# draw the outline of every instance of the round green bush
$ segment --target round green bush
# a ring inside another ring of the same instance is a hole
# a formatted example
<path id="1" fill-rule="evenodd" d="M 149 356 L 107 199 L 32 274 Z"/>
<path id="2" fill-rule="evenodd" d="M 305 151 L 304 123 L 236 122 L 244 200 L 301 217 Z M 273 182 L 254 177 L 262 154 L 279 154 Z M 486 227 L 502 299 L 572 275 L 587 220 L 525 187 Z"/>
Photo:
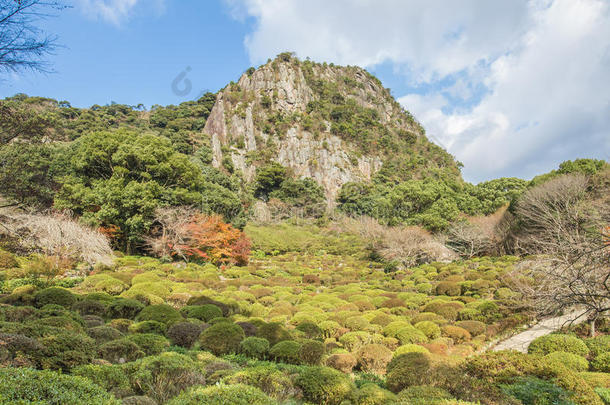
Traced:
<path id="1" fill-rule="evenodd" d="M 262 360 L 262 359 L 266 358 L 270 348 L 270 344 L 267 340 L 263 338 L 253 337 L 248 337 L 240 342 L 240 352 L 244 354 L 249 357 Z"/>
<path id="2" fill-rule="evenodd" d="M 595 358 L 593 359 L 591 363 L 592 367 L 595 371 L 601 372 L 610 373 L 610 352 L 607 352 L 600 354 Z"/>
<path id="3" fill-rule="evenodd" d="M 394 357 L 398 356 L 402 354 L 411 353 L 430 353 L 428 349 L 420 345 L 414 344 L 407 344 L 401 346 L 396 349 L 394 353 Z"/>
<path id="4" fill-rule="evenodd" d="M 144 321 L 131 324 L 128 327 L 129 332 L 134 333 L 151 333 L 155 334 L 164 335 L 167 329 L 167 325 L 163 323 L 156 321 Z"/>
<path id="5" fill-rule="evenodd" d="M 293 364 L 300 364 L 300 350 L 302 345 L 295 341 L 288 340 L 284 340 L 272 346 L 269 352 L 270 355 L 275 361 Z"/>
<path id="6" fill-rule="evenodd" d="M 410 386 L 417 385 L 425 385 L 428 381 L 431 365 L 431 361 L 428 354 L 411 352 L 394 357 L 387 367 L 386 383 L 388 388 L 393 392 L 397 393 Z"/>
<path id="7" fill-rule="evenodd" d="M 380 387 L 376 384 L 372 383 L 366 383 L 360 387 L 356 395 L 355 403 L 359 405 L 390 405 L 398 403 L 396 395 L 391 392 Z"/>
<path id="8" fill-rule="evenodd" d="M 239 384 L 233 385 L 217 385 L 206 387 L 197 387 L 182 393 L 168 402 L 167 405 L 230 405 L 277 405 L 276 401 L 270 398 L 263 392 L 259 389 L 248 385 Z"/>
<path id="9" fill-rule="evenodd" d="M 367 344 L 360 348 L 356 356 L 359 366 L 362 371 L 378 374 L 385 374 L 387 364 L 391 361 L 393 355 L 391 350 L 384 346 L 379 344 Z"/>
<path id="10" fill-rule="evenodd" d="M 75 333 L 64 332 L 45 337 L 39 340 L 44 347 L 44 356 L 40 360 L 44 368 L 53 369 L 61 369 L 66 371 L 76 366 L 90 363 L 94 358 L 96 351 L 96 344 L 94 340 L 88 336 Z"/>
<path id="11" fill-rule="evenodd" d="M 121 402 L 97 385 L 85 378 L 76 376 L 66 375 L 47 370 L 40 371 L 24 368 L 0 368 L 0 401 L 4 404 L 14 404 L 25 405 L 29 404 L 44 405 L 77 404 L 104 405 L 121 405 Z"/>
<path id="12" fill-rule="evenodd" d="M 84 377 L 98 385 L 107 391 L 115 394 L 115 396 L 121 397 L 124 395 L 132 394 L 127 375 L 124 371 L 121 365 L 93 364 L 79 366 L 71 370 L 71 374 L 74 375 Z"/>
<path id="13" fill-rule="evenodd" d="M 163 336 L 157 334 L 149 333 L 140 333 L 127 336 L 127 339 L 134 343 L 148 356 L 156 355 L 161 353 L 167 349 L 170 345 L 168 340 Z"/>
<path id="14" fill-rule="evenodd" d="M 571 370 L 580 372 L 585 371 L 589 368 L 589 364 L 587 360 L 583 357 L 572 353 L 560 351 L 556 351 L 546 355 L 544 358 L 547 362 L 554 362 L 562 364 L 566 367 Z"/>
<path id="15" fill-rule="evenodd" d="M 562 334 L 550 334 L 535 339 L 531 342 L 528 348 L 528 353 L 545 355 L 553 352 L 560 351 L 576 354 L 584 357 L 588 355 L 589 350 L 586 344 L 580 339 L 574 336 Z"/>
<path id="16" fill-rule="evenodd" d="M 90 315 L 95 315 L 104 314 L 106 310 L 106 304 L 102 302 L 96 300 L 90 299 L 83 299 L 85 300 L 78 301 L 72 306 L 72 310 L 78 312 L 81 316 Z"/>
<path id="17" fill-rule="evenodd" d="M 257 336 L 263 338 L 267 339 L 272 346 L 283 340 L 288 340 L 292 338 L 290 334 L 281 323 L 275 322 L 270 322 L 272 323 L 267 323 L 260 326 L 257 331 Z"/>
<path id="18" fill-rule="evenodd" d="M 304 333 L 306 338 L 311 339 L 316 339 L 322 336 L 322 329 L 317 325 L 311 322 L 301 322 L 295 329 Z"/>
<path id="19" fill-rule="evenodd" d="M 422 321 L 415 324 L 414 326 L 418 329 L 423 332 L 426 337 L 431 340 L 435 339 L 441 336 L 441 330 L 439 326 L 435 323 L 431 321 Z"/>
<path id="20" fill-rule="evenodd" d="M 585 339 L 585 343 L 589 349 L 591 358 L 595 358 L 600 354 L 607 352 L 610 352 L 610 335 L 602 335 L 591 338 Z"/>
<path id="21" fill-rule="evenodd" d="M 274 365 L 269 364 L 264 365 L 245 368 L 225 378 L 224 381 L 228 384 L 244 384 L 258 388 L 271 397 L 278 400 L 283 401 L 292 399 L 299 394 L 299 390 L 295 388 L 290 376 L 281 371 Z"/>
<path id="22" fill-rule="evenodd" d="M 353 368 L 356 366 L 357 362 L 356 358 L 350 353 L 337 353 L 329 356 L 326 360 L 326 365 L 340 371 L 344 373 L 351 373 Z"/>
<path id="23" fill-rule="evenodd" d="M 139 301 L 135 299 L 123 298 L 117 298 L 110 302 L 106 310 L 106 314 L 109 318 L 114 319 L 120 318 L 121 319 L 134 319 L 140 312 L 145 306 Z"/>
<path id="24" fill-rule="evenodd" d="M 401 329 L 397 332 L 395 337 L 399 340 L 402 345 L 409 344 L 426 343 L 428 340 L 425 334 L 421 331 L 413 326 L 409 326 Z"/>
<path id="25" fill-rule="evenodd" d="M 451 394 L 442 388 L 426 385 L 421 385 L 417 386 L 411 386 L 403 390 L 398 394 L 398 398 L 401 404 L 412 404 L 416 405 L 433 404 L 449 404 L 444 400 L 448 400 L 452 399 Z"/>
<path id="26" fill-rule="evenodd" d="M 69 291 L 63 288 L 55 287 L 52 287 L 41 290 L 34 294 L 34 299 L 37 307 L 42 307 L 48 304 L 53 304 L 62 306 L 66 308 L 70 308 L 75 303 L 77 299 L 75 295 Z"/>
<path id="27" fill-rule="evenodd" d="M 186 348 L 190 349 L 197 340 L 204 328 L 201 324 L 196 324 L 192 322 L 180 322 L 171 326 L 167 331 L 167 337 L 171 340 L 172 344 Z"/>
<path id="28" fill-rule="evenodd" d="M 334 369 L 326 367 L 306 367 L 300 371 L 295 380 L 295 383 L 303 392 L 305 399 L 313 403 L 330 405 L 339 405 L 342 401 L 350 399 L 353 395 L 355 390 L 355 385 L 348 376 Z"/>
<path id="29" fill-rule="evenodd" d="M 141 350 L 137 344 L 126 338 L 114 340 L 103 344 L 99 347 L 98 352 L 100 357 L 112 363 L 123 363 L 133 361 L 139 358 L 144 357 L 145 353 Z"/>
<path id="30" fill-rule="evenodd" d="M 487 329 L 487 325 L 481 321 L 471 320 L 463 320 L 465 321 L 460 321 L 456 323 L 456 325 L 468 331 L 472 337 L 481 335 L 485 333 Z"/>
<path id="31" fill-rule="evenodd" d="M 447 281 L 442 281 L 437 284 L 436 289 L 436 295 L 459 296 L 461 293 L 461 288 L 459 284 L 455 282 Z"/>
<path id="32" fill-rule="evenodd" d="M 207 322 L 215 318 L 219 318 L 223 317 L 222 310 L 217 306 L 213 304 L 205 304 L 203 305 L 192 305 L 183 307 L 180 311 L 184 317 L 189 318 L 193 318 L 201 320 Z"/>
<path id="33" fill-rule="evenodd" d="M 245 333 L 241 327 L 235 324 L 226 322 L 222 322 L 211 326 L 203 331 L 199 339 L 202 348 L 208 350 L 216 355 L 220 355 L 232 353 L 236 353 L 239 349 L 239 345 L 245 337 Z"/>
<path id="34" fill-rule="evenodd" d="M 157 305 L 151 305 L 144 308 L 136 317 L 136 321 L 155 321 L 170 325 L 177 322 L 181 321 L 183 318 L 179 311 L 169 305 L 165 304 L 159 304 Z"/>
<path id="35" fill-rule="evenodd" d="M 325 346 L 322 342 L 314 340 L 306 340 L 301 342 L 301 347 L 299 353 L 299 359 L 302 364 L 313 365 L 319 365 L 325 353 Z"/>
<path id="36" fill-rule="evenodd" d="M 102 344 L 112 340 L 120 339 L 123 335 L 119 330 L 109 326 L 103 325 L 87 329 L 87 334 L 96 341 L 97 344 Z"/>

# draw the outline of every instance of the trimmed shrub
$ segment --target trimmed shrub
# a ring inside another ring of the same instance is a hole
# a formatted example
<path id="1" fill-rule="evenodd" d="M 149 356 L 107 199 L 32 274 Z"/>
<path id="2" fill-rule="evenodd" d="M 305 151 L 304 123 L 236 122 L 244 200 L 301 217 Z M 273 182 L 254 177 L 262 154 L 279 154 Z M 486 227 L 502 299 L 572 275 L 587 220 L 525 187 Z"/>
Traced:
<path id="1" fill-rule="evenodd" d="M 468 331 L 472 337 L 480 335 L 485 334 L 487 327 L 485 323 L 479 321 L 473 320 L 466 320 L 462 321 L 456 322 L 456 326 L 460 327 Z"/>
<path id="2" fill-rule="evenodd" d="M 459 296 L 461 293 L 461 288 L 459 284 L 455 282 L 447 281 L 442 281 L 437 284 L 436 289 L 436 295 Z"/>
<path id="3" fill-rule="evenodd" d="M 0 333 L 0 362 L 3 366 L 8 365 L 12 365 L 12 361 L 16 359 L 23 365 L 39 366 L 44 347 L 36 340 L 20 334 L 12 334 Z"/>
<path id="4" fill-rule="evenodd" d="M 544 360 L 548 362 L 555 362 L 564 366 L 571 370 L 579 372 L 581 371 L 585 371 L 589 368 L 589 364 L 587 360 L 583 357 L 569 352 L 557 351 L 558 352 L 553 352 L 544 356 Z"/>
<path id="5" fill-rule="evenodd" d="M 34 299 L 37 307 L 42 307 L 48 304 L 53 304 L 62 306 L 66 308 L 70 308 L 76 301 L 76 297 L 73 293 L 63 288 L 55 287 L 52 287 L 41 290 L 34 294 Z"/>
<path id="6" fill-rule="evenodd" d="M 589 338 L 584 340 L 585 343 L 589 349 L 591 358 L 596 358 L 600 353 L 610 352 L 610 335 L 601 335 L 593 338 Z"/>
<path id="7" fill-rule="evenodd" d="M 155 321 L 170 325 L 177 322 L 181 321 L 183 318 L 179 311 L 169 305 L 165 304 L 159 304 L 157 305 L 151 305 L 144 308 L 136 317 L 136 321 Z"/>
<path id="8" fill-rule="evenodd" d="M 357 362 L 356 358 L 350 353 L 337 353 L 339 354 L 334 354 L 328 357 L 326 361 L 326 365 L 347 374 L 351 373 L 353 368 L 356 366 Z"/>
<path id="9" fill-rule="evenodd" d="M 78 312 L 81 316 L 90 315 L 97 315 L 104 314 L 106 310 L 106 305 L 100 301 L 89 299 L 83 299 L 85 300 L 78 301 L 72 305 L 72 310 Z"/>
<path id="10" fill-rule="evenodd" d="M 471 334 L 465 329 L 458 326 L 447 325 L 442 327 L 442 334 L 447 337 L 451 338 L 455 343 L 460 343 L 468 341 L 471 339 Z"/>
<path id="11" fill-rule="evenodd" d="M 248 337 L 241 341 L 239 351 L 249 357 L 262 360 L 266 358 L 270 348 L 270 344 L 267 340 L 263 338 L 253 337 Z"/>
<path id="12" fill-rule="evenodd" d="M 402 345 L 408 344 L 423 343 L 427 342 L 428 340 L 426 336 L 423 332 L 416 328 L 412 326 L 403 328 L 397 332 L 395 337 L 399 340 Z"/>
<path id="13" fill-rule="evenodd" d="M 19 264 L 16 258 L 13 254 L 2 249 L 0 249 L 0 269 L 5 269 L 18 268 Z"/>
<path id="14" fill-rule="evenodd" d="M 388 388 L 393 392 L 397 393 L 410 386 L 417 385 L 425 385 L 430 377 L 431 361 L 429 355 L 422 353 L 406 353 L 393 358 L 390 362 L 387 367 L 386 383 Z"/>
<path id="15" fill-rule="evenodd" d="M 220 355 L 232 353 L 236 353 L 238 351 L 240 342 L 246 337 L 242 328 L 235 324 L 226 322 L 222 322 L 211 326 L 203 331 L 199 339 L 202 348 L 210 351 L 216 355 Z"/>
<path id="16" fill-rule="evenodd" d="M 555 385 L 551 382 L 542 380 L 538 378 L 529 376 L 519 378 L 516 382 L 509 385 L 503 385 L 502 390 L 507 394 L 521 401 L 524 405 L 553 404 L 571 404 L 570 398 L 571 394 L 564 389 Z"/>
<path id="17" fill-rule="evenodd" d="M 414 327 L 422 331 L 427 338 L 432 340 L 438 338 L 441 334 L 441 330 L 437 324 L 433 322 L 429 321 L 423 321 L 415 324 Z"/>
<path id="18" fill-rule="evenodd" d="M 84 377 L 98 385 L 107 391 L 112 392 L 115 396 L 120 397 L 132 394 L 127 376 L 120 365 L 112 365 L 90 364 L 79 366 L 71 370 L 71 374 L 74 375 Z"/>
<path id="19" fill-rule="evenodd" d="M 429 354 L 430 352 L 429 350 L 422 346 L 415 344 L 407 344 L 401 346 L 396 349 L 394 353 L 394 357 L 396 357 L 402 354 L 411 353 L 422 353 Z"/>
<path id="20" fill-rule="evenodd" d="M 6 404 L 31 404 L 48 405 L 71 404 L 110 405 L 121 405 L 121 402 L 97 385 L 85 378 L 76 376 L 66 375 L 47 370 L 40 371 L 24 368 L 0 368 L 0 400 Z"/>
<path id="21" fill-rule="evenodd" d="M 268 340 L 271 346 L 276 344 L 281 341 L 292 339 L 290 334 L 281 323 L 275 322 L 271 322 L 261 325 L 258 329 L 257 336 Z"/>
<path id="22" fill-rule="evenodd" d="M 231 384 L 244 384 L 258 388 L 271 397 L 280 400 L 288 400 L 292 398 L 300 396 L 300 391 L 294 387 L 291 378 L 283 372 L 278 370 L 275 366 L 268 365 L 258 366 L 243 369 L 232 375 L 225 378 L 224 382 Z"/>
<path id="23" fill-rule="evenodd" d="M 516 377 L 534 374 L 541 360 L 537 357 L 514 351 L 500 351 L 498 352 L 487 352 L 477 356 L 470 357 L 464 365 L 464 369 L 468 375 L 481 380 L 506 380 Z"/>
<path id="24" fill-rule="evenodd" d="M 319 365 L 325 353 L 325 345 L 321 342 L 314 340 L 307 340 L 302 343 L 299 353 L 299 358 L 301 363 L 309 365 Z"/>
<path id="25" fill-rule="evenodd" d="M 256 336 L 257 331 L 258 329 L 253 323 L 247 322 L 234 322 L 243 329 L 246 337 Z"/>
<path id="26" fill-rule="evenodd" d="M 358 363 L 362 371 L 378 374 L 385 374 L 387 364 L 391 361 L 393 354 L 387 347 L 379 344 L 367 344 L 358 351 L 357 356 Z"/>
<path id="27" fill-rule="evenodd" d="M 106 309 L 106 314 L 109 318 L 114 319 L 118 318 L 125 319 L 134 319 L 140 312 L 145 306 L 139 301 L 135 299 L 123 298 L 116 298 L 110 303 Z"/>
<path id="28" fill-rule="evenodd" d="M 545 355 L 557 351 L 569 352 L 583 357 L 588 355 L 589 350 L 586 344 L 580 339 L 574 336 L 562 334 L 550 334 L 535 339 L 531 342 L 528 348 L 528 353 Z"/>
<path id="29" fill-rule="evenodd" d="M 610 373 L 610 352 L 606 352 L 599 355 L 594 359 L 592 360 L 591 365 L 593 369 L 594 370 L 600 372 Z"/>
<path id="30" fill-rule="evenodd" d="M 151 333 L 155 334 L 164 335 L 167 329 L 167 325 L 163 323 L 156 321 L 142 321 L 129 325 L 129 331 L 133 333 Z"/>
<path id="31" fill-rule="evenodd" d="M 441 405 L 439 404 L 447 405 L 449 404 L 448 400 L 452 399 L 452 395 L 443 388 L 426 385 L 422 385 L 418 386 L 411 386 L 403 390 L 398 394 L 398 398 L 401 404 L 420 405 Z"/>
<path id="32" fill-rule="evenodd" d="M 158 355 L 143 358 L 125 365 L 125 370 L 129 376 L 130 383 L 135 392 L 140 395 L 145 395 L 154 399 L 160 403 L 164 403 L 182 391 L 194 385 L 205 384 L 205 377 L 199 372 L 195 363 L 190 357 L 180 354 L 172 352 L 165 352 Z"/>
<path id="33" fill-rule="evenodd" d="M 196 387 L 177 396 L 167 403 L 167 405 L 198 405 L 202 404 L 209 405 L 277 405 L 277 402 L 268 397 L 267 395 L 257 388 L 247 385 L 239 384 L 233 385 L 218 385 L 206 387 Z"/>
<path id="34" fill-rule="evenodd" d="M 215 318 L 219 318 L 223 317 L 223 313 L 221 309 L 217 306 L 213 304 L 205 304 L 203 305 L 191 305 L 183 307 L 180 311 L 185 318 L 193 318 L 201 320 L 207 322 Z"/>
<path id="35" fill-rule="evenodd" d="M 610 373 L 596 372 L 582 372 L 578 375 L 585 380 L 591 387 L 598 388 L 596 387 L 610 388 Z"/>
<path id="36" fill-rule="evenodd" d="M 140 333 L 136 334 L 127 336 L 127 339 L 136 344 L 147 356 L 156 355 L 161 353 L 166 350 L 169 346 L 168 340 L 164 337 L 157 334 L 147 333 Z"/>
<path id="37" fill-rule="evenodd" d="M 97 344 L 102 344 L 109 341 L 119 339 L 124 335 L 119 331 L 113 327 L 102 325 L 104 326 L 99 326 L 87 329 L 87 334 L 96 341 Z"/>
<path id="38" fill-rule="evenodd" d="M 171 326 L 167 331 L 167 336 L 174 345 L 180 346 L 185 348 L 190 349 L 197 340 L 199 336 L 204 329 L 201 324 L 197 324 L 190 322 L 180 322 Z"/>
<path id="39" fill-rule="evenodd" d="M 60 333 L 40 339 L 40 343 L 44 346 L 43 356 L 40 360 L 43 368 L 68 370 L 76 366 L 89 363 L 93 360 L 96 350 L 96 346 L 95 341 L 88 336 L 74 333 Z"/>
<path id="40" fill-rule="evenodd" d="M 295 341 L 288 340 L 284 340 L 272 346 L 269 352 L 270 356 L 276 361 L 294 364 L 300 364 L 300 356 L 301 344 Z"/>
<path id="41" fill-rule="evenodd" d="M 357 392 L 355 400 L 355 404 L 360 405 L 392 405 L 398 403 L 396 395 L 389 391 L 384 389 L 373 383 L 366 383 L 360 387 L 360 388 Z"/>
<path id="42" fill-rule="evenodd" d="M 126 338 L 122 338 L 105 343 L 99 347 L 98 354 L 99 352 L 100 357 L 112 363 L 123 363 L 133 361 L 139 358 L 144 357 L 145 353 L 141 350 L 137 344 Z"/>
<path id="43" fill-rule="evenodd" d="M 301 322 L 296 328 L 296 330 L 303 332 L 307 339 L 316 339 L 322 336 L 322 329 L 317 325 L 313 323 L 309 322 Z"/>
<path id="44" fill-rule="evenodd" d="M 355 386 L 348 376 L 336 370 L 325 367 L 307 367 L 300 371 L 295 380 L 295 384 L 301 389 L 306 400 L 316 403 L 330 405 L 338 405 L 343 401 L 350 398 L 355 390 Z"/>

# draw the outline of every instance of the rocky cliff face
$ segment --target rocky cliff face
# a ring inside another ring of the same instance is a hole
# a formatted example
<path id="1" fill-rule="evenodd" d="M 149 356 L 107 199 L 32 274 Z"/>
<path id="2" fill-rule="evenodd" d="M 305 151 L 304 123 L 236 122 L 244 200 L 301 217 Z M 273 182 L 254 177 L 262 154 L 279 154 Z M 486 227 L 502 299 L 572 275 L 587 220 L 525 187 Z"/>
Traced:
<path id="1" fill-rule="evenodd" d="M 347 182 L 370 180 L 388 159 L 410 154 L 419 149 L 425 150 L 429 143 L 418 123 L 390 95 L 377 79 L 361 68 L 302 62 L 286 53 L 255 70 L 251 69 L 240 77 L 237 83 L 231 83 L 218 93 L 216 102 L 203 130 L 210 137 L 214 167 L 231 167 L 242 172 L 246 180 L 251 181 L 256 173 L 256 167 L 271 160 L 290 168 L 295 177 L 311 177 L 324 187 L 328 201 L 334 201 L 341 186 Z"/>

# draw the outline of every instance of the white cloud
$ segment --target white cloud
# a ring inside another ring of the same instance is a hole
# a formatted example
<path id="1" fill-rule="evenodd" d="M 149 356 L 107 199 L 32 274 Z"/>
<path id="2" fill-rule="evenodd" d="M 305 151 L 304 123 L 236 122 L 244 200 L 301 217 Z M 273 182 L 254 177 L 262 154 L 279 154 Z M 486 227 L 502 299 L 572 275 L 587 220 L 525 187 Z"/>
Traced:
<path id="1" fill-rule="evenodd" d="M 87 15 L 95 19 L 100 19 L 115 25 L 120 26 L 134 14 L 135 7 L 139 4 L 145 3 L 158 13 L 162 13 L 165 7 L 164 0 L 82 0 L 78 0 L 80 10 Z"/>
<path id="2" fill-rule="evenodd" d="M 398 99 L 422 121 L 430 137 L 437 140 L 465 164 L 465 178 L 479 180 L 506 175 L 531 176 L 554 167 L 562 160 L 583 156 L 610 159 L 610 4 L 604 0 L 465 0 L 460 2 L 433 0 L 336 0 L 331 2 L 319 0 L 227 0 L 235 15 L 255 17 L 257 24 L 244 40 L 252 62 L 257 63 L 285 50 L 295 50 L 300 57 L 308 56 L 316 60 L 370 67 L 388 60 L 412 84 L 428 84 L 427 94 L 408 94 Z"/>

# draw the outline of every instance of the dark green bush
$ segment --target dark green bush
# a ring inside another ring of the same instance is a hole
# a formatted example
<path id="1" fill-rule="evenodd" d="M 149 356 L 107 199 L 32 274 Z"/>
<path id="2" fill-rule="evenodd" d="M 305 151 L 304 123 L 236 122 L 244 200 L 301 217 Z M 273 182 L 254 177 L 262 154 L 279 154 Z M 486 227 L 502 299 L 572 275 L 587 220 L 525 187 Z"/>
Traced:
<path id="1" fill-rule="evenodd" d="M 534 339 L 528 347 L 528 353 L 545 355 L 557 351 L 569 352 L 584 357 L 588 355 L 589 350 L 586 344 L 580 339 L 574 336 L 562 334 L 551 334 Z"/>
<path id="2" fill-rule="evenodd" d="M 392 405 L 398 403 L 396 395 L 389 391 L 384 389 L 373 383 L 366 383 L 360 387 L 360 388 L 357 392 L 356 397 L 354 403 L 358 405 Z"/>
<path id="3" fill-rule="evenodd" d="M 85 316 L 86 315 L 95 315 L 104 314 L 106 310 L 106 304 L 96 300 L 88 299 L 84 299 L 79 301 L 72 305 L 72 310 L 77 312 L 81 315 Z"/>
<path id="4" fill-rule="evenodd" d="M 190 322 L 180 322 L 171 326 L 168 330 L 166 334 L 170 341 L 175 345 L 190 349 L 197 340 L 204 328 L 203 328 L 202 324 L 197 324 Z"/>
<path id="5" fill-rule="evenodd" d="M 401 391 L 398 395 L 398 399 L 403 403 L 415 405 L 435 405 L 445 403 L 444 401 L 452 398 L 451 394 L 442 388 L 426 385 L 421 385 L 417 386 L 411 386 Z"/>
<path id="6" fill-rule="evenodd" d="M 227 377 L 224 381 L 229 384 L 244 384 L 256 387 L 274 399 L 285 400 L 300 396 L 299 390 L 294 387 L 292 380 L 288 374 L 279 370 L 275 365 L 268 364 L 266 365 L 256 366 L 243 369 Z"/>
<path id="7" fill-rule="evenodd" d="M 299 359 L 302 364 L 313 365 L 319 365 L 325 353 L 325 345 L 321 342 L 314 340 L 306 340 L 301 342 L 301 347 L 299 351 Z"/>
<path id="8" fill-rule="evenodd" d="M 430 375 L 431 361 L 429 355 L 424 353 L 417 353 L 413 352 L 400 355 L 392 359 L 387 366 L 386 385 L 391 391 L 397 393 L 410 386 L 417 385 L 424 385 L 429 382 Z"/>
<path id="9" fill-rule="evenodd" d="M 263 338 L 251 337 L 247 337 L 242 341 L 240 342 L 240 346 L 239 351 L 249 357 L 262 360 L 266 358 L 270 348 L 270 344 L 267 340 Z"/>
<path id="10" fill-rule="evenodd" d="M 235 353 L 238 351 L 240 342 L 246 337 L 242 328 L 235 324 L 226 322 L 222 322 L 211 326 L 202 332 L 199 340 L 202 348 L 208 350 L 217 355 Z"/>
<path id="11" fill-rule="evenodd" d="M 14 360 L 18 359 L 22 362 L 28 361 L 31 366 L 39 367 L 44 347 L 36 340 L 20 334 L 14 334 L 0 333 L 0 364 L 7 365 L 12 365 Z"/>
<path id="12" fill-rule="evenodd" d="M 127 339 L 134 343 L 148 356 L 155 355 L 159 354 L 164 351 L 169 347 L 169 343 L 167 339 L 163 336 L 157 334 L 149 333 L 140 333 L 136 334 L 127 336 Z"/>
<path id="13" fill-rule="evenodd" d="M 269 351 L 270 357 L 279 362 L 294 364 L 300 364 L 300 356 L 301 344 L 295 341 L 288 340 L 284 340 L 272 346 Z"/>
<path id="14" fill-rule="evenodd" d="M 120 339 L 124 335 L 119 331 L 112 327 L 103 325 L 105 326 L 99 326 L 87 329 L 87 334 L 96 341 L 97 344 L 102 344 L 112 340 Z"/>
<path id="15" fill-rule="evenodd" d="M 515 383 L 508 385 L 503 385 L 502 390 L 507 394 L 521 401 L 525 405 L 573 405 L 574 403 L 570 400 L 571 394 L 562 388 L 555 385 L 549 381 L 545 381 L 535 377 L 520 377 Z"/>
<path id="16" fill-rule="evenodd" d="M 140 348 L 137 344 L 126 338 L 114 340 L 103 344 L 99 347 L 98 352 L 100 357 L 112 363 L 123 363 L 132 361 L 144 357 L 145 353 Z"/>
<path id="17" fill-rule="evenodd" d="M 295 384 L 301 389 L 306 400 L 319 404 L 336 405 L 341 404 L 342 401 L 350 399 L 353 395 L 355 390 L 355 385 L 348 376 L 336 370 L 326 367 L 306 367 L 300 371 L 295 380 Z"/>
<path id="18" fill-rule="evenodd" d="M 104 365 L 90 364 L 76 367 L 70 371 L 72 375 L 80 376 L 86 378 L 101 387 L 105 390 L 112 393 L 117 397 L 122 397 L 131 394 L 129 383 L 127 376 L 120 365 Z"/>
<path id="19" fill-rule="evenodd" d="M 108 306 L 106 310 L 106 314 L 109 318 L 114 319 L 118 318 L 129 319 L 134 319 L 140 312 L 145 306 L 139 301 L 135 299 L 121 298 L 115 298 Z"/>
<path id="20" fill-rule="evenodd" d="M 90 363 L 94 358 L 96 351 L 96 342 L 88 336 L 74 333 L 63 332 L 55 335 L 45 337 L 39 340 L 44 347 L 43 356 L 40 361 L 44 368 L 68 370 L 76 366 Z"/>
<path id="21" fill-rule="evenodd" d="M 151 333 L 155 334 L 164 335 L 167 329 L 167 325 L 163 323 L 156 321 L 143 321 L 135 323 L 129 325 L 129 331 L 133 333 Z"/>
<path id="22" fill-rule="evenodd" d="M 62 288 L 56 287 L 52 287 L 41 290 L 34 294 L 34 299 L 37 307 L 42 307 L 48 304 L 53 304 L 60 305 L 66 308 L 70 308 L 75 303 L 77 298 L 74 294 L 67 290 Z"/>
<path id="23" fill-rule="evenodd" d="M 136 321 L 155 321 L 170 325 L 177 322 L 181 321 L 183 318 L 179 311 L 169 305 L 165 304 L 160 304 L 158 305 L 151 305 L 144 308 L 136 317 Z"/>
<path id="24" fill-rule="evenodd" d="M 319 326 L 313 323 L 309 322 L 301 322 L 296 328 L 296 330 L 303 332 L 308 339 L 316 339 L 321 337 L 322 335 L 322 331 Z"/>
<path id="25" fill-rule="evenodd" d="M 465 321 L 460 321 L 456 323 L 456 325 L 468 331 L 473 337 L 476 336 L 481 335 L 485 333 L 487 328 L 486 324 L 482 322 L 473 320 L 463 320 Z"/>
<path id="26" fill-rule="evenodd" d="M 276 344 L 281 341 L 292 339 L 290 334 L 281 323 L 272 322 L 264 324 L 259 327 L 257 332 L 257 336 L 268 340 L 271 346 Z"/>
<path id="27" fill-rule="evenodd" d="M 201 404 L 210 405 L 277 405 L 277 402 L 268 397 L 267 395 L 257 388 L 251 386 L 239 384 L 233 385 L 218 385 L 206 387 L 198 387 L 182 393 L 175 398 L 168 402 L 168 405 L 199 405 Z"/>
<path id="28" fill-rule="evenodd" d="M 215 318 L 219 318 L 223 316 L 222 310 L 217 306 L 213 304 L 206 304 L 202 305 L 191 305 L 183 307 L 180 311 L 185 318 L 193 318 L 201 320 L 207 322 Z"/>
<path id="29" fill-rule="evenodd" d="M 121 402 L 117 400 L 110 394 L 97 385 L 82 377 L 66 375 L 47 370 L 40 371 L 24 368 L 0 368 L 0 399 L 3 404 L 14 404 L 25 405 L 30 404 L 47 405 L 81 404 L 96 405 L 121 405 Z"/>
<path id="30" fill-rule="evenodd" d="M 256 334 L 258 329 L 253 323 L 249 322 L 245 322 L 241 321 L 243 322 L 236 322 L 236 324 L 240 326 L 244 331 L 246 337 L 256 336 Z"/>

